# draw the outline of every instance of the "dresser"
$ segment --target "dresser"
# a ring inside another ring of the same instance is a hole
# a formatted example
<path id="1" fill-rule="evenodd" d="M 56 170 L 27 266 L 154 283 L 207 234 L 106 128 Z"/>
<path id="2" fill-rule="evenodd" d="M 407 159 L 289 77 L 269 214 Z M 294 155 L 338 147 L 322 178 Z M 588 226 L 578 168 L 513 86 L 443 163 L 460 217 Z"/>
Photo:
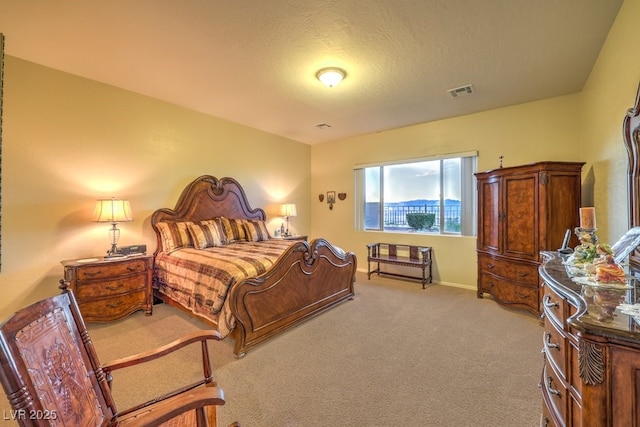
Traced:
<path id="1" fill-rule="evenodd" d="M 540 315 L 540 283 L 538 273 L 540 262 L 540 250 L 556 250 L 561 246 L 567 229 L 573 230 L 579 223 L 579 210 L 581 202 L 581 176 L 582 162 L 540 162 L 522 166 L 501 168 L 476 174 L 478 202 L 477 253 L 478 258 L 477 294 L 480 299 L 485 293 L 489 294 L 501 305 L 528 310 L 536 315 Z M 574 237 L 573 244 L 578 244 Z"/>
<path id="2" fill-rule="evenodd" d="M 152 274 L 152 263 L 153 257 L 149 255 L 139 255 L 130 257 L 79 259 L 62 261 L 64 272 L 64 278 L 60 289 L 73 291 L 84 319 L 88 322 L 107 322 L 122 318 L 138 310 L 144 310 L 146 315 L 152 315 L 152 292 L 151 288 Z"/>
<path id="3" fill-rule="evenodd" d="M 613 426 L 640 426 L 640 327 L 633 318 L 616 311 L 612 321 L 602 322 L 597 320 L 597 308 L 582 297 L 582 286 L 572 280 L 567 273 L 561 256 L 554 252 L 543 252 L 544 261 L 538 270 L 542 281 L 544 330 L 542 342 L 542 353 L 544 361 L 540 383 L 542 402 L 541 426 L 581 426 L 590 427 Z M 628 291 L 627 302 L 633 302 L 633 291 Z"/>

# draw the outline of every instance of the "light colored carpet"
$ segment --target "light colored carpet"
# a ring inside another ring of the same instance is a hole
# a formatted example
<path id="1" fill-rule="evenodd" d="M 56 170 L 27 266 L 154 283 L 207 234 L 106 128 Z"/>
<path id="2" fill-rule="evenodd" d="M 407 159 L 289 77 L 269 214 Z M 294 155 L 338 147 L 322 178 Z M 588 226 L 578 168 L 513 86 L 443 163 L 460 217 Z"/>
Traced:
<path id="1" fill-rule="evenodd" d="M 243 427 L 302 426 L 534 426 L 539 424 L 541 396 L 537 387 L 542 365 L 541 346 L 542 328 L 534 315 L 503 309 L 490 299 L 477 299 L 474 291 L 435 285 L 424 290 L 415 282 L 376 278 L 369 281 L 359 272 L 355 298 L 249 351 L 243 359 L 236 360 L 233 356 L 231 339 L 212 345 L 214 373 L 219 385 L 225 392 L 227 404 L 219 409 L 221 427 L 238 420 Z M 204 325 L 166 305 L 156 305 L 153 316 L 147 318 L 140 312 L 120 321 L 103 325 L 89 324 L 90 333 L 101 359 L 105 361 L 158 346 Z M 120 373 L 115 377 L 114 394 L 120 408 L 173 387 L 185 377 L 194 377 L 199 374 L 198 353 L 196 348 L 176 356 L 166 363 Z"/>

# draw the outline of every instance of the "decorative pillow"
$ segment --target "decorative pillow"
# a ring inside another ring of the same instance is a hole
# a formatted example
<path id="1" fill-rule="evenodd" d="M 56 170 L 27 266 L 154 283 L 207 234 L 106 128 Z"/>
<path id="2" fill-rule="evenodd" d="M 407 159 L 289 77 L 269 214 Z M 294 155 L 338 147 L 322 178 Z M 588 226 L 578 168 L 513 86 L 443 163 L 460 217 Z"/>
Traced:
<path id="1" fill-rule="evenodd" d="M 223 225 L 219 220 L 218 218 L 214 218 L 214 219 L 202 221 L 200 222 L 204 224 L 204 223 L 209 224 L 215 227 L 219 236 L 220 236 L 221 244 L 223 245 L 227 243 L 228 243 Z"/>
<path id="2" fill-rule="evenodd" d="M 242 219 L 232 219 L 224 217 L 219 217 L 218 220 L 222 227 L 224 231 L 225 239 L 228 242 L 240 241 L 244 241 L 248 240 L 244 224 L 246 220 Z"/>
<path id="3" fill-rule="evenodd" d="M 190 223 L 188 229 L 193 240 L 194 246 L 197 249 L 204 249 L 209 247 L 222 246 L 225 242 L 222 237 L 224 235 L 217 221 L 211 220 L 206 221 L 202 221 L 198 224 Z"/>
<path id="4" fill-rule="evenodd" d="M 260 220 L 245 220 L 244 224 L 247 236 L 247 240 L 256 242 L 258 241 L 269 240 L 270 238 L 265 222 Z"/>
<path id="5" fill-rule="evenodd" d="M 158 222 L 156 225 L 160 233 L 163 251 L 170 252 L 185 247 L 193 247 L 193 241 L 189 232 L 188 229 L 189 224 L 194 224 L 191 222 Z"/>

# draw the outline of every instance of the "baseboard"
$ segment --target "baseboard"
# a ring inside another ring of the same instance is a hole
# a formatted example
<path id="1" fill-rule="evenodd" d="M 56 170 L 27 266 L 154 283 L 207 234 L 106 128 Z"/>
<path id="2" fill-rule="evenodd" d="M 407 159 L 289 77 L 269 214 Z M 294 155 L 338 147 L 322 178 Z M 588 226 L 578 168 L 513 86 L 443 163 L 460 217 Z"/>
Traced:
<path id="1" fill-rule="evenodd" d="M 461 284 L 448 282 L 443 282 L 441 281 L 436 283 L 440 285 L 453 287 L 460 288 L 472 291 L 477 291 L 477 287 L 475 286 Z"/>
<path id="2" fill-rule="evenodd" d="M 476 286 L 460 284 L 456 283 L 440 281 L 433 280 L 432 284 L 434 284 L 453 287 L 460 288 L 472 291 L 477 291 L 477 287 Z M 367 275 L 367 270 L 361 269 L 357 269 L 357 272 L 362 274 Z M 392 279 L 394 278 L 392 277 L 386 277 Z M 400 279 L 395 279 L 398 280 L 402 280 Z"/>

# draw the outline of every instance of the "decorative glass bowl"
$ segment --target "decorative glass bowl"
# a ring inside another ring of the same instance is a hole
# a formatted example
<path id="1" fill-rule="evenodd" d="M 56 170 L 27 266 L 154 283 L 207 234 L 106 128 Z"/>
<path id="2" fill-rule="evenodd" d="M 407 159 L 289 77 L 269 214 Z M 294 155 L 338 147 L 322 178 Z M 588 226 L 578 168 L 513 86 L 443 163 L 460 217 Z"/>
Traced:
<path id="1" fill-rule="evenodd" d="M 607 284 L 586 281 L 582 286 L 582 294 L 588 305 L 588 312 L 600 322 L 612 322 L 616 308 L 625 302 L 628 290 L 633 288 L 627 285 Z"/>

